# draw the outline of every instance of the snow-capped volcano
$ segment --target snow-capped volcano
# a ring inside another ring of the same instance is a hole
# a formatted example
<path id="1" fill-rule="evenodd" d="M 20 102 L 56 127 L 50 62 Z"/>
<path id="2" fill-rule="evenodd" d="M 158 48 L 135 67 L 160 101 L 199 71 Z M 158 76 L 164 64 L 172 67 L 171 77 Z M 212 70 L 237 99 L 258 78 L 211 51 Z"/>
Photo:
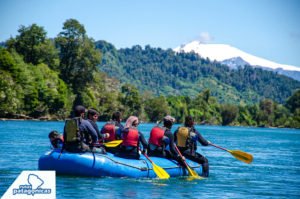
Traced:
<path id="1" fill-rule="evenodd" d="M 237 60 L 239 60 L 239 61 L 243 60 L 244 62 L 256 67 L 269 68 L 273 70 L 280 71 L 284 70 L 285 71 L 290 71 L 288 72 L 295 71 L 300 72 L 300 68 L 295 66 L 280 64 L 249 54 L 229 45 L 223 44 L 205 44 L 198 41 L 194 41 L 187 44 L 181 46 L 174 49 L 175 52 L 194 52 L 198 54 L 202 57 L 204 58 L 208 58 L 211 60 L 215 60 L 221 62 L 225 60 L 231 60 L 234 58 L 242 58 Z"/>

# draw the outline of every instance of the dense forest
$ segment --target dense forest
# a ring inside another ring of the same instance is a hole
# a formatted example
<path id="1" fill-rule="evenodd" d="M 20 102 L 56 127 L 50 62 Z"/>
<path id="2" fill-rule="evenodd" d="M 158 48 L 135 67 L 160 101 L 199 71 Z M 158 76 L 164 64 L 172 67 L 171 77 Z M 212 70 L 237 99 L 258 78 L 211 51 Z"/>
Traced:
<path id="1" fill-rule="evenodd" d="M 140 91 L 150 91 L 155 95 L 182 95 L 191 97 L 195 97 L 198 93 L 208 88 L 210 89 L 212 95 L 216 97 L 220 103 L 249 104 L 257 103 L 264 98 L 268 98 L 280 103 L 284 103 L 287 98 L 292 95 L 296 88 L 300 88 L 300 82 L 272 72 L 249 66 L 237 68 L 239 70 L 231 70 L 228 67 L 217 62 L 212 62 L 208 59 L 204 59 L 193 53 L 176 53 L 170 49 L 166 50 L 159 48 L 152 48 L 148 45 L 144 49 L 138 45 L 131 48 L 116 50 L 114 46 L 104 41 L 97 41 L 96 46 L 103 54 L 103 60 L 99 70 L 101 70 L 125 83 L 131 83 L 137 86 Z"/>
<path id="2" fill-rule="evenodd" d="M 20 26 L 17 35 L 4 42 L 0 50 L 0 118 L 15 118 L 64 119 L 69 116 L 73 107 L 79 103 L 89 108 L 95 108 L 101 112 L 100 120 L 108 120 L 113 112 L 117 110 L 122 111 L 125 120 L 129 115 L 136 115 L 144 121 L 157 121 L 167 114 L 173 115 L 181 123 L 186 115 L 193 115 L 197 122 L 202 124 L 267 126 L 300 128 L 300 89 L 300 83 L 289 78 L 269 72 L 249 67 L 241 68 L 234 71 L 223 65 L 200 57 L 191 53 L 174 53 L 171 49 L 165 50 L 157 48 L 134 46 L 130 48 L 116 50 L 112 44 L 104 41 L 95 41 L 87 35 L 84 26 L 74 19 L 65 20 L 61 32 L 54 38 L 48 38 L 44 28 L 35 24 L 28 26 Z"/>

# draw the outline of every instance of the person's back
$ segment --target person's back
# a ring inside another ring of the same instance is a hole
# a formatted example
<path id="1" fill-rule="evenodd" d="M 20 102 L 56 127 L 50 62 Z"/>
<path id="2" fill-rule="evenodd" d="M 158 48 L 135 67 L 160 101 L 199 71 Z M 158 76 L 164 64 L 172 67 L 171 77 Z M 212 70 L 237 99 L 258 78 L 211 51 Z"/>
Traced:
<path id="1" fill-rule="evenodd" d="M 140 147 L 139 149 L 139 143 L 141 142 L 143 146 L 143 152 L 144 154 L 146 147 L 147 149 L 147 143 L 142 133 L 138 131 L 137 127 L 138 125 L 138 118 L 134 116 L 130 116 L 127 120 L 125 127 L 122 131 L 121 136 L 123 141 L 119 150 L 115 155 L 121 157 L 132 159 L 139 159 L 140 155 L 139 154 Z"/>
<path id="2" fill-rule="evenodd" d="M 111 121 L 109 121 L 103 126 L 101 130 L 101 134 L 109 134 L 109 137 L 105 139 L 104 138 L 104 142 L 107 142 L 121 139 L 121 133 L 124 128 L 122 124 L 121 123 L 121 113 L 117 111 L 112 114 L 112 117 Z"/>
<path id="3" fill-rule="evenodd" d="M 199 163 L 202 164 L 203 172 L 202 176 L 203 175 L 204 177 L 208 177 L 209 173 L 209 167 L 208 160 L 204 156 L 197 152 L 197 140 L 200 144 L 204 146 L 208 146 L 209 142 L 205 139 L 202 136 L 194 127 L 194 122 L 192 117 L 188 115 L 185 119 L 185 123 L 184 126 L 180 127 L 175 131 L 174 135 L 176 144 L 177 144 L 178 148 L 185 157 L 189 159 Z"/>
<path id="4" fill-rule="evenodd" d="M 158 126 L 156 126 L 152 128 L 150 132 L 150 136 L 148 142 L 148 146 L 147 153 L 149 156 L 166 157 L 165 150 L 167 144 L 166 137 L 164 136 L 166 128 Z"/>
<path id="5" fill-rule="evenodd" d="M 93 144 L 97 143 L 98 139 L 97 133 L 96 131 L 89 121 L 83 119 L 85 112 L 85 108 L 82 106 L 76 106 L 74 110 L 74 113 L 75 117 L 71 119 L 66 121 L 64 129 L 64 135 L 65 143 L 64 147 L 67 151 L 74 152 L 85 152 L 92 151 L 95 149 L 89 147 L 94 145 Z"/>
<path id="6" fill-rule="evenodd" d="M 150 133 L 150 135 L 148 147 L 148 155 L 151 156 L 164 157 L 173 159 L 177 160 L 180 164 L 183 164 L 182 159 L 177 152 L 174 146 L 174 139 L 173 135 L 171 131 L 172 126 L 176 119 L 168 115 L 163 119 L 163 127 L 159 127 L 157 126 L 152 129 Z"/>

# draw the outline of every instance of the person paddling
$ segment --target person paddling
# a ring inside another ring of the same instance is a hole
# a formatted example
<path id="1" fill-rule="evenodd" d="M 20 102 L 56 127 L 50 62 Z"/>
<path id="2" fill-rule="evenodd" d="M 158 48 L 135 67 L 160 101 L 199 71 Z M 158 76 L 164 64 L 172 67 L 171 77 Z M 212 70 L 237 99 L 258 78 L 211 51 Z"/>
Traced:
<path id="1" fill-rule="evenodd" d="M 105 133 L 101 134 L 98 126 L 96 122 L 98 121 L 99 113 L 96 109 L 95 109 L 92 108 L 88 110 L 87 119 L 93 127 L 97 133 L 98 139 L 102 139 L 109 138 L 110 135 Z"/>
<path id="2" fill-rule="evenodd" d="M 110 135 L 109 138 L 107 138 L 103 141 L 107 142 L 115 140 L 117 140 L 121 139 L 121 133 L 124 128 L 125 127 L 121 124 L 122 118 L 121 113 L 118 111 L 117 111 L 113 113 L 112 116 L 111 120 L 106 123 L 102 128 L 101 130 L 101 134 L 109 133 L 108 134 Z"/>
<path id="3" fill-rule="evenodd" d="M 202 165 L 202 169 L 203 171 L 202 176 L 207 177 L 208 177 L 209 173 L 209 164 L 207 158 L 197 152 L 197 140 L 200 144 L 204 146 L 208 146 L 210 142 L 203 138 L 203 136 L 195 129 L 194 125 L 194 121 L 192 116 L 188 116 L 185 118 L 185 122 L 184 126 L 180 127 L 175 131 L 174 136 L 175 141 L 177 146 L 180 151 L 186 158 L 196 162 Z"/>
<path id="4" fill-rule="evenodd" d="M 139 159 L 140 157 L 139 151 L 140 149 L 140 143 L 142 144 L 143 148 L 142 154 L 143 153 L 145 153 L 148 144 L 147 143 L 142 133 L 138 131 L 137 127 L 139 123 L 138 117 L 134 116 L 130 116 L 127 120 L 125 126 L 126 127 L 122 130 L 121 135 L 123 141 L 121 146 L 119 150 L 115 155 L 121 157 L 132 159 Z"/>
<path id="5" fill-rule="evenodd" d="M 168 115 L 163 118 L 163 127 L 156 126 L 151 129 L 150 135 L 147 154 L 150 156 L 164 157 L 167 158 L 174 159 L 182 165 L 183 165 L 183 158 L 179 155 L 175 149 L 174 144 L 174 137 L 171 131 L 172 126 L 176 119 L 169 115 Z M 169 148 L 168 150 L 165 148 Z"/>
<path id="6" fill-rule="evenodd" d="M 109 137 L 105 139 L 102 139 L 101 142 L 110 142 L 116 140 L 120 140 L 121 138 L 121 133 L 124 128 L 125 127 L 121 124 L 122 118 L 121 113 L 118 111 L 117 111 L 113 113 L 112 116 L 111 120 L 106 123 L 102 128 L 101 130 L 101 134 L 109 134 Z M 118 150 L 120 146 L 120 145 L 115 146 L 117 147 L 105 147 L 106 151 L 113 153 L 116 153 Z"/>

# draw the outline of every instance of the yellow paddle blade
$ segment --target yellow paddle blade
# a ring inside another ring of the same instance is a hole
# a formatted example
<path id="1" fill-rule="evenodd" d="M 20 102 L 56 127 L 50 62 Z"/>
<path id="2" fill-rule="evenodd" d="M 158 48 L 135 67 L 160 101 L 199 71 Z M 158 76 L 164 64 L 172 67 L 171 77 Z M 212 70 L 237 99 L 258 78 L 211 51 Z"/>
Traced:
<path id="1" fill-rule="evenodd" d="M 165 170 L 154 163 L 152 162 L 153 169 L 157 176 L 161 179 L 169 179 L 170 177 L 169 175 Z"/>
<path id="2" fill-rule="evenodd" d="M 188 180 L 200 179 L 204 179 L 204 178 L 198 175 L 198 173 L 188 166 L 187 167 L 188 171 L 190 176 L 189 176 Z"/>
<path id="3" fill-rule="evenodd" d="M 109 147 L 116 147 L 122 143 L 124 141 L 122 140 L 115 140 L 110 142 L 104 143 L 103 142 L 104 146 Z"/>
<path id="4" fill-rule="evenodd" d="M 228 152 L 230 152 L 235 158 L 248 164 L 249 164 L 253 161 L 253 157 L 252 155 L 242 151 L 238 150 L 228 150 Z"/>

